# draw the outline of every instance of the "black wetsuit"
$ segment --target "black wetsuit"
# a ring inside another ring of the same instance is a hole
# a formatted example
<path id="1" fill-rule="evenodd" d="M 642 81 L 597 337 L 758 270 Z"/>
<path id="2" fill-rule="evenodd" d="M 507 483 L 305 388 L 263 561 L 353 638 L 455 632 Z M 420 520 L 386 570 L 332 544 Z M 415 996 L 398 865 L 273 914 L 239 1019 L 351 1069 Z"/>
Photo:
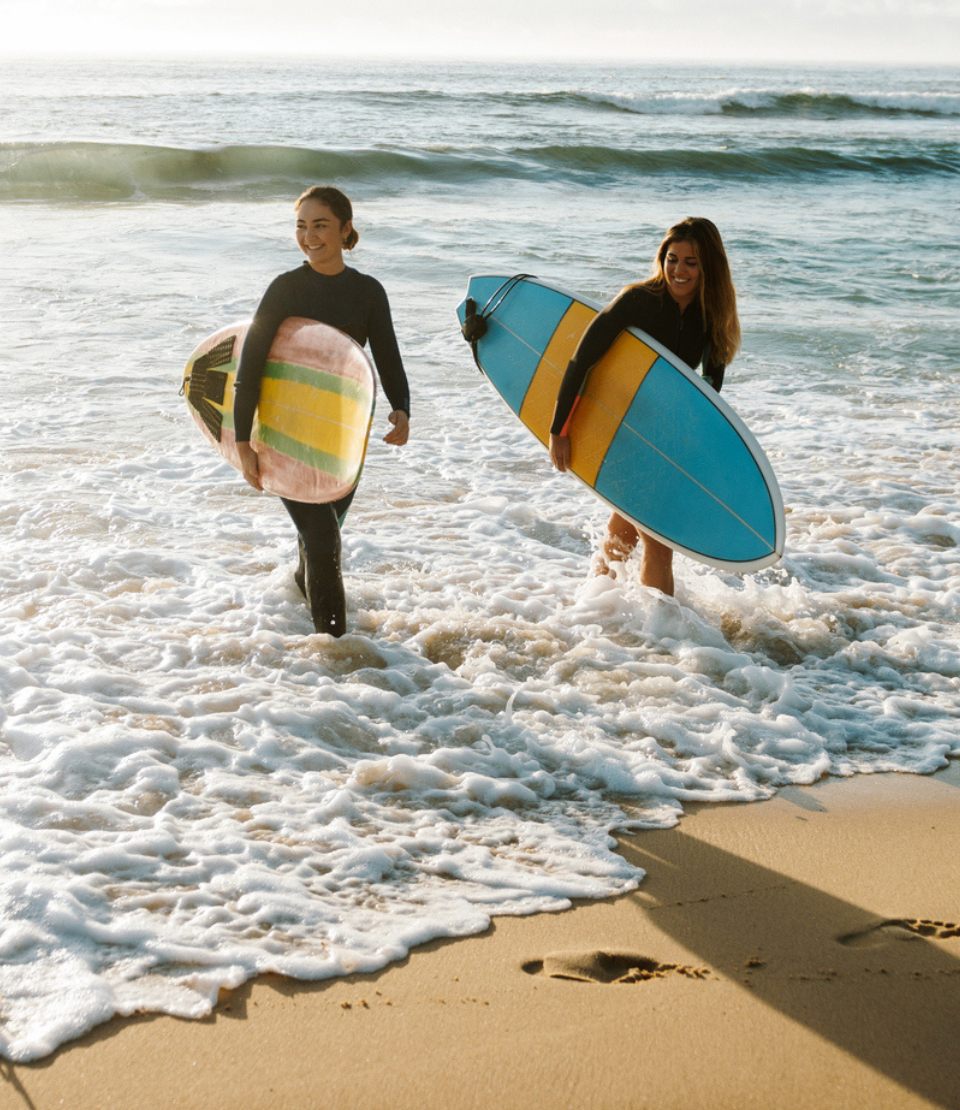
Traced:
<path id="1" fill-rule="evenodd" d="M 683 312 L 667 291 L 661 293 L 638 285 L 628 288 L 598 314 L 585 331 L 568 365 L 559 390 L 551 434 L 562 434 L 588 373 L 610 348 L 622 331 L 631 326 L 640 328 L 694 369 L 706 358 L 704 377 L 719 391 L 723 381 L 725 366 L 709 358 L 709 335 L 699 303 L 696 298 Z"/>
<path id="2" fill-rule="evenodd" d="M 269 350 L 280 324 L 289 317 L 305 317 L 339 329 L 362 346 L 369 341 L 373 358 L 392 411 L 410 412 L 409 391 L 385 291 L 377 280 L 348 267 L 336 275 L 321 275 L 306 264 L 275 279 L 264 294 L 248 332 L 241 355 L 236 384 L 234 419 L 237 442 L 248 441 L 259 396 L 262 374 Z M 308 600 L 316 630 L 339 636 L 346 630 L 345 601 L 340 564 L 340 523 L 352 500 L 355 489 L 335 503 L 313 504 L 281 499 L 298 529 L 300 560 L 295 579 Z"/>

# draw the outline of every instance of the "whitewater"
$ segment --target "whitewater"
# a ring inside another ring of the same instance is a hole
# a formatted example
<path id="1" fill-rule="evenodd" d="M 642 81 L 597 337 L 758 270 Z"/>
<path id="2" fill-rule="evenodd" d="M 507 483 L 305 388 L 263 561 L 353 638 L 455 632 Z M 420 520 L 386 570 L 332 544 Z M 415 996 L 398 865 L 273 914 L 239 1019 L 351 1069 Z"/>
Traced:
<path id="1" fill-rule="evenodd" d="M 147 1011 L 202 1017 L 223 991 L 267 970 L 308 980 L 380 968 L 431 938 L 478 933 L 497 915 L 549 911 L 633 889 L 644 877 L 615 852 L 614 829 L 676 825 L 689 802 L 754 802 L 826 775 L 932 772 L 960 753 L 960 502 L 956 343 L 960 273 L 955 195 L 960 168 L 960 70 L 725 70 L 655 67 L 314 65 L 264 62 L 14 63 L 0 75 L 0 375 L 4 395 L 0 482 L 0 1050 L 11 1061 L 35 1060 L 113 1015 Z M 777 566 L 743 578 L 678 559 L 676 600 L 645 590 L 632 563 L 611 580 L 588 573 L 606 513 L 587 491 L 560 474 L 478 374 L 453 312 L 472 272 L 529 272 L 602 301 L 645 272 L 664 228 L 686 214 L 707 215 L 722 228 L 738 290 L 745 346 L 728 371 L 723 394 L 760 440 L 777 474 L 787 509 L 787 553 Z M 201 439 L 178 392 L 184 361 L 205 334 L 250 315 L 270 279 L 297 264 L 291 201 L 314 182 L 336 183 L 353 198 L 361 241 L 351 264 L 380 278 L 389 294 L 412 389 L 411 444 L 389 449 L 383 412 L 343 535 L 349 634 L 339 641 L 316 635 L 293 580 L 294 531 L 277 500 L 253 492 Z"/>

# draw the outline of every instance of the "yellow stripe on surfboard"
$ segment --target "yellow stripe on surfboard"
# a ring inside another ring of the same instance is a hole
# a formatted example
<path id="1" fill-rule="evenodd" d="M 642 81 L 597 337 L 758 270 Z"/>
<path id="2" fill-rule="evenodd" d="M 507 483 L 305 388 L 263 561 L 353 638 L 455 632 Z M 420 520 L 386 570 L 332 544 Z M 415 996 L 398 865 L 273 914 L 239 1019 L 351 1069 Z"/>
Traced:
<path id="1" fill-rule="evenodd" d="M 577 435 L 572 443 L 571 469 L 590 486 L 595 485 L 600 467 L 640 384 L 656 360 L 658 354 L 647 347 L 643 359 L 637 359 L 636 345 L 621 335 L 592 370 L 577 410 Z M 596 310 L 574 301 L 558 324 L 532 378 L 520 410 L 520 418 L 543 443 L 547 444 L 560 383 L 566 368 L 586 327 L 596 315 Z M 629 345 L 629 356 L 623 359 L 619 354 L 625 345 Z M 597 394 L 605 396 L 601 405 L 595 398 Z"/>
<path id="2" fill-rule="evenodd" d="M 272 429 L 292 439 L 341 458 L 350 458 L 363 450 L 369 421 L 369 407 L 365 408 L 356 400 L 341 393 L 319 389 L 307 383 L 263 377 L 258 408 L 258 419 L 261 426 Z"/>
<path id="3" fill-rule="evenodd" d="M 642 358 L 636 358 L 638 345 L 622 333 L 591 372 L 587 389 L 581 396 L 577 412 L 577 436 L 572 440 L 571 469 L 591 486 L 596 484 L 597 476 L 613 439 L 641 383 L 657 358 L 656 352 L 646 347 Z M 603 405 L 594 398 L 601 394 L 605 399 Z M 620 357 L 626 347 L 628 357 Z"/>
<path id="4" fill-rule="evenodd" d="M 542 443 L 547 444 L 560 383 L 567 365 L 587 325 L 597 313 L 584 305 L 573 302 L 559 322 L 543 354 L 525 395 L 519 414 L 520 418 Z"/>

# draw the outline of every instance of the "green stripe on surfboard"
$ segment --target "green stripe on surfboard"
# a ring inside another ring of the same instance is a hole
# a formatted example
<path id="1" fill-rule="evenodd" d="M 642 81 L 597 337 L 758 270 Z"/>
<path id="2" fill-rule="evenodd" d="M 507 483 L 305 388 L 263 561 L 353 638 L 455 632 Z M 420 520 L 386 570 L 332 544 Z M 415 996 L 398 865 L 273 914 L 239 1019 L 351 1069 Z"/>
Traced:
<path id="1" fill-rule="evenodd" d="M 324 391 L 341 395 L 353 400 L 362 405 L 370 405 L 371 391 L 369 386 L 357 381 L 326 372 L 290 363 L 270 360 L 266 364 L 263 377 L 279 381 L 288 381 L 309 386 Z"/>
<path id="2" fill-rule="evenodd" d="M 256 440 L 288 457 L 341 480 L 348 479 L 359 474 L 362 456 L 351 459 L 344 459 L 330 453 L 319 450 L 259 423 L 256 433 Z"/>

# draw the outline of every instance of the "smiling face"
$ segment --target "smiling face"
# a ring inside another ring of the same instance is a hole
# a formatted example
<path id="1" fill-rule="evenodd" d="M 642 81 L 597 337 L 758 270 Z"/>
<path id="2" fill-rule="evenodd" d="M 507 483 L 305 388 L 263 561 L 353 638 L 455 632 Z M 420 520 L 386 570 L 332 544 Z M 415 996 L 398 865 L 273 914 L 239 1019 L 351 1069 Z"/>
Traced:
<path id="1" fill-rule="evenodd" d="M 351 223 L 343 224 L 328 206 L 315 198 L 307 198 L 299 206 L 296 217 L 296 239 L 309 264 L 316 272 L 330 275 L 338 273 L 344 269 L 343 252 L 345 240 L 351 229 Z"/>
<path id="2" fill-rule="evenodd" d="M 669 243 L 663 258 L 662 265 L 664 277 L 669 293 L 683 310 L 692 302 L 699 289 L 701 278 L 701 270 L 697 252 L 693 243 L 684 240 Z"/>

